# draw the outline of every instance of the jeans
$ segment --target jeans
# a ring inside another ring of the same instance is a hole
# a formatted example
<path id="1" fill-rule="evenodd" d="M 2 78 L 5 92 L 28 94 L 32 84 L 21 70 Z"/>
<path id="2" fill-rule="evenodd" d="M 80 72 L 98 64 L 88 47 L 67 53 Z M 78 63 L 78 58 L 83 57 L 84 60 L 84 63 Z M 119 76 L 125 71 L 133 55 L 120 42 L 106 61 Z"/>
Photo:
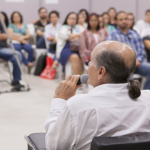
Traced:
<path id="1" fill-rule="evenodd" d="M 15 49 L 20 52 L 22 56 L 22 60 L 25 65 L 28 65 L 29 62 L 33 62 L 33 50 L 31 46 L 31 44 L 27 43 L 29 44 L 15 44 L 17 43 L 13 44 Z M 28 58 L 27 60 L 22 52 L 22 49 L 26 51 L 27 53 L 28 51 Z"/>
<path id="2" fill-rule="evenodd" d="M 46 49 L 45 39 L 43 35 L 42 37 L 39 38 L 36 44 L 37 48 L 42 49 L 42 48 Z"/>
<path id="3" fill-rule="evenodd" d="M 146 81 L 144 87 L 144 89 L 150 89 L 150 63 L 146 62 L 142 62 L 140 67 L 137 67 L 135 71 L 135 73 L 139 74 L 143 76 L 146 76 Z"/>
<path id="4" fill-rule="evenodd" d="M 21 80 L 21 72 L 19 67 L 15 56 L 12 49 L 8 48 L 0 48 L 0 58 L 5 59 L 3 60 L 11 61 L 13 64 L 13 79 L 15 82 L 19 82 L 17 81 Z M 16 51 L 16 53 L 20 61 L 20 64 L 22 62 L 22 58 L 20 53 Z"/>

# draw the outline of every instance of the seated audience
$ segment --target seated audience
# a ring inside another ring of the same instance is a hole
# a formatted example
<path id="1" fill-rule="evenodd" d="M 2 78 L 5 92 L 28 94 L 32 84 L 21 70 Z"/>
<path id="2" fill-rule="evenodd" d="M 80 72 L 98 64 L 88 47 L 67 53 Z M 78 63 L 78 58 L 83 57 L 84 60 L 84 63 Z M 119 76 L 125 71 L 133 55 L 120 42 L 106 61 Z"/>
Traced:
<path id="1" fill-rule="evenodd" d="M 150 10 L 147 10 L 145 13 L 145 20 L 141 20 L 137 21 L 137 24 L 136 22 L 135 27 L 139 30 L 140 34 L 141 34 L 143 30 L 148 29 L 150 29 Z"/>
<path id="2" fill-rule="evenodd" d="M 13 12 L 11 16 L 11 21 L 13 23 L 8 26 L 8 32 L 13 42 L 14 48 L 21 53 L 22 57 L 22 60 L 24 64 L 30 68 L 33 66 L 33 50 L 30 43 L 27 41 L 30 37 L 29 31 L 26 25 L 23 24 L 23 19 L 22 15 L 18 12 Z M 26 51 L 28 54 L 28 58 L 26 59 L 23 53 L 22 54 L 22 49 Z"/>
<path id="3" fill-rule="evenodd" d="M 56 89 L 54 96 L 51 102 L 51 109 L 45 124 L 46 136 L 45 138 L 46 142 L 46 150 L 90 150 L 92 139 L 99 136 L 102 137 L 113 137 L 120 136 L 133 135 L 143 133 L 150 133 L 150 127 L 149 123 L 150 119 L 150 101 L 149 103 L 150 95 L 150 90 L 142 90 L 141 92 L 138 86 L 139 82 L 132 80 L 128 81 L 128 79 L 135 69 L 136 59 L 136 54 L 130 47 L 125 44 L 116 41 L 110 42 L 106 41 L 97 45 L 94 49 L 91 55 L 91 60 L 89 64 L 88 73 L 89 76 L 88 83 L 94 87 L 88 94 L 81 94 L 75 95 L 77 88 L 81 86 L 77 85 L 80 75 L 68 76 L 67 80 L 61 82 Z"/>
<path id="4" fill-rule="evenodd" d="M 101 29 L 104 28 L 104 24 L 102 15 L 99 15 L 98 21 L 99 19 L 99 25 Z"/>
<path id="5" fill-rule="evenodd" d="M 78 17 L 77 27 L 80 28 L 81 31 L 85 31 L 83 30 L 87 29 L 87 25 L 85 21 L 84 17 L 82 13 L 80 13 L 79 12 Z"/>
<path id="6" fill-rule="evenodd" d="M 47 19 L 47 17 L 48 17 L 46 8 L 42 7 L 43 8 L 40 8 L 38 12 L 39 14 L 40 20 L 33 25 L 35 25 L 35 29 L 37 36 L 36 41 L 37 39 L 37 41 L 36 45 L 38 49 L 46 48 L 44 36 L 44 28 L 46 25 L 50 23 Z"/>
<path id="7" fill-rule="evenodd" d="M 136 32 L 129 29 L 128 28 L 128 20 L 127 13 L 122 11 L 118 13 L 116 17 L 117 19 L 117 24 L 118 28 L 114 31 L 108 35 L 107 40 L 116 41 L 118 41 L 126 44 L 132 47 L 133 50 L 135 51 L 137 59 L 136 60 L 136 68 L 135 73 L 142 75 L 147 77 L 146 80 L 144 87 L 144 89 L 150 89 L 150 63 L 148 63 L 146 62 L 145 51 L 142 39 L 141 39 L 139 34 Z"/>
<path id="8" fill-rule="evenodd" d="M 146 51 L 147 55 L 147 60 L 150 64 L 150 36 L 149 35 L 144 37 L 143 36 L 143 40 Z"/>
<path id="9" fill-rule="evenodd" d="M 131 13 L 126 14 L 128 15 L 128 28 L 132 30 L 133 30 L 133 27 L 135 23 L 134 20 L 134 15 L 135 14 Z"/>
<path id="10" fill-rule="evenodd" d="M 77 14 L 73 12 L 72 12 L 68 14 L 58 34 L 57 45 L 57 51 L 56 49 L 57 58 L 59 61 L 63 66 L 64 69 L 68 59 L 71 62 L 72 66 L 73 74 L 80 74 L 81 69 L 80 66 L 81 62 L 80 64 L 79 49 L 79 39 L 81 31 L 80 30 L 76 25 L 77 23 Z"/>
<path id="11" fill-rule="evenodd" d="M 80 37 L 80 47 L 79 49 L 80 55 L 83 61 L 87 66 L 88 64 L 91 59 L 91 57 L 90 57 L 93 50 L 96 45 L 101 42 L 105 40 L 106 40 L 107 34 L 105 31 L 106 30 L 101 30 L 99 25 L 98 16 L 98 15 L 94 13 L 89 16 L 88 27 L 88 29 L 83 32 Z"/>
<path id="12" fill-rule="evenodd" d="M 115 17 L 116 15 L 116 9 L 112 7 L 110 8 L 109 8 L 108 12 L 110 19 L 110 20 L 109 24 L 115 27 L 116 29 L 117 26 Z"/>
<path id="13" fill-rule="evenodd" d="M 87 27 L 88 23 L 88 17 L 89 15 L 87 10 L 86 9 L 82 9 L 79 11 L 79 15 L 81 13 L 82 14 L 84 18 L 85 24 L 84 26 Z"/>
<path id="14" fill-rule="evenodd" d="M 7 44 L 7 35 L 6 35 L 2 25 L 0 20 L 0 58 L 4 59 L 4 60 L 12 62 L 13 66 L 13 80 L 11 84 L 13 85 L 11 86 L 16 86 L 20 85 L 20 86 L 22 85 L 18 82 L 21 80 L 21 72 L 18 65 L 15 55 L 12 49 L 9 48 Z M 2 13 L 2 14 L 6 27 L 9 25 L 7 24 L 9 24 L 7 15 L 3 12 Z M 17 56 L 20 61 L 20 63 L 22 62 L 22 58 L 20 53 L 17 50 L 16 52 Z"/>
<path id="15" fill-rule="evenodd" d="M 61 28 L 61 24 L 59 22 L 58 24 L 59 14 L 57 11 L 52 11 L 49 13 L 49 17 L 51 21 L 51 23 L 45 26 L 45 28 L 44 35 L 47 41 L 48 41 L 47 44 L 48 44 L 47 46 L 49 50 L 49 52 L 55 54 L 55 50 L 50 47 L 54 47 L 52 46 L 50 46 L 56 44 L 57 40 L 56 42 L 56 35 L 60 29 Z"/>
<path id="16" fill-rule="evenodd" d="M 110 21 L 108 13 L 103 13 L 102 15 L 104 24 L 104 28 L 107 33 L 108 34 L 115 30 L 115 27 L 109 24 Z"/>

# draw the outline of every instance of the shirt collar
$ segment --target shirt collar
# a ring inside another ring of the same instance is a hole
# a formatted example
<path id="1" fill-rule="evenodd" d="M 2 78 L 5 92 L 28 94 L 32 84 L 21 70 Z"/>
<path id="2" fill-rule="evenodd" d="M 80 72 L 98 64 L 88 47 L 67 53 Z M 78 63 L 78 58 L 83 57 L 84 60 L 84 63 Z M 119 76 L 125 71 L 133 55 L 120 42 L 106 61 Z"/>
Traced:
<path id="1" fill-rule="evenodd" d="M 109 90 L 111 92 L 124 92 L 122 91 L 127 92 L 128 91 L 128 87 L 127 89 L 128 83 L 121 83 L 119 84 L 103 84 L 96 87 L 89 92 L 89 94 L 93 94 L 99 92 L 97 91 L 101 91 L 108 92 L 109 94 Z"/>

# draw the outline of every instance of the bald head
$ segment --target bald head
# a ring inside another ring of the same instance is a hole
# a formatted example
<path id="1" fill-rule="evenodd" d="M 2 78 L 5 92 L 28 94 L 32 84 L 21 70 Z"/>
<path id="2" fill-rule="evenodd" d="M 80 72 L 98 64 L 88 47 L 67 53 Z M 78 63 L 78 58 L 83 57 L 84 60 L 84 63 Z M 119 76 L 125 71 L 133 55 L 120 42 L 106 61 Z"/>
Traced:
<path id="1" fill-rule="evenodd" d="M 115 41 L 106 41 L 102 42 L 95 47 L 93 51 L 94 55 L 98 55 L 96 54 L 101 53 L 105 51 L 111 51 L 115 53 L 117 55 L 122 58 L 122 59 L 126 65 L 127 67 L 131 67 L 133 63 L 135 55 L 135 53 L 131 47 L 123 43 L 122 43 Z"/>
<path id="2" fill-rule="evenodd" d="M 125 44 L 115 41 L 106 41 L 97 45 L 94 49 L 92 53 L 92 55 L 95 61 L 95 65 L 97 69 L 102 66 L 104 66 L 105 67 L 108 74 L 111 79 L 112 82 L 121 83 L 125 82 L 135 70 L 136 58 L 135 52 L 134 52 L 132 48 Z"/>

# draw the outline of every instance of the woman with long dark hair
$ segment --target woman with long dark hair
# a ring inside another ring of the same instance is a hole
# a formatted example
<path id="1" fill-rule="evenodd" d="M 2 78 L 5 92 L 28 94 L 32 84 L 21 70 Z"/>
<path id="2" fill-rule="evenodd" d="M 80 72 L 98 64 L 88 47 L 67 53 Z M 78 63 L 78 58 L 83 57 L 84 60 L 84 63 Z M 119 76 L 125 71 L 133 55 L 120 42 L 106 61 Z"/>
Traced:
<path id="1" fill-rule="evenodd" d="M 106 30 L 101 30 L 99 24 L 98 15 L 96 13 L 92 13 L 89 17 L 88 23 L 88 27 L 87 30 L 86 30 L 81 34 L 80 39 L 80 47 L 79 49 L 80 55 L 85 64 L 88 65 L 89 60 L 90 62 L 91 57 L 91 53 L 96 45 L 101 42 L 106 40 L 107 34 L 105 31 Z"/>
<path id="2" fill-rule="evenodd" d="M 114 29 L 115 31 L 115 27 L 109 24 L 110 20 L 110 18 L 107 12 L 104 12 L 102 15 L 104 24 L 104 28 L 107 33 L 108 34 L 112 32 Z"/>
<path id="3" fill-rule="evenodd" d="M 63 25 L 58 33 L 57 40 L 57 45 L 56 54 L 57 58 L 59 61 L 63 66 L 65 68 L 66 63 L 69 61 L 71 62 L 72 66 L 73 74 L 80 74 L 80 65 L 79 48 L 79 39 L 81 31 L 80 30 L 76 25 L 77 23 L 77 14 L 73 12 L 72 12 L 68 14 L 63 24 Z"/>
<path id="4" fill-rule="evenodd" d="M 117 26 L 115 18 L 117 13 L 115 8 L 113 7 L 111 7 L 110 9 L 109 7 L 108 14 L 110 18 L 110 20 L 109 24 L 115 27 L 116 29 Z"/>
<path id="5" fill-rule="evenodd" d="M 86 9 L 82 9 L 78 12 L 81 13 L 83 15 L 85 22 L 85 23 L 87 26 L 89 14 L 87 10 Z"/>
<path id="6" fill-rule="evenodd" d="M 19 12 L 15 11 L 16 12 L 13 12 L 11 16 L 11 21 L 13 23 L 8 26 L 8 32 L 13 42 L 15 49 L 19 51 L 21 53 L 23 61 L 24 64 L 29 67 L 29 71 L 30 69 L 33 65 L 33 50 L 30 43 L 27 41 L 30 37 L 29 31 L 26 25 L 23 24 L 23 18 L 21 14 Z M 23 53 L 22 54 L 22 49 L 26 51 L 28 54 L 28 58 L 26 59 Z"/>

